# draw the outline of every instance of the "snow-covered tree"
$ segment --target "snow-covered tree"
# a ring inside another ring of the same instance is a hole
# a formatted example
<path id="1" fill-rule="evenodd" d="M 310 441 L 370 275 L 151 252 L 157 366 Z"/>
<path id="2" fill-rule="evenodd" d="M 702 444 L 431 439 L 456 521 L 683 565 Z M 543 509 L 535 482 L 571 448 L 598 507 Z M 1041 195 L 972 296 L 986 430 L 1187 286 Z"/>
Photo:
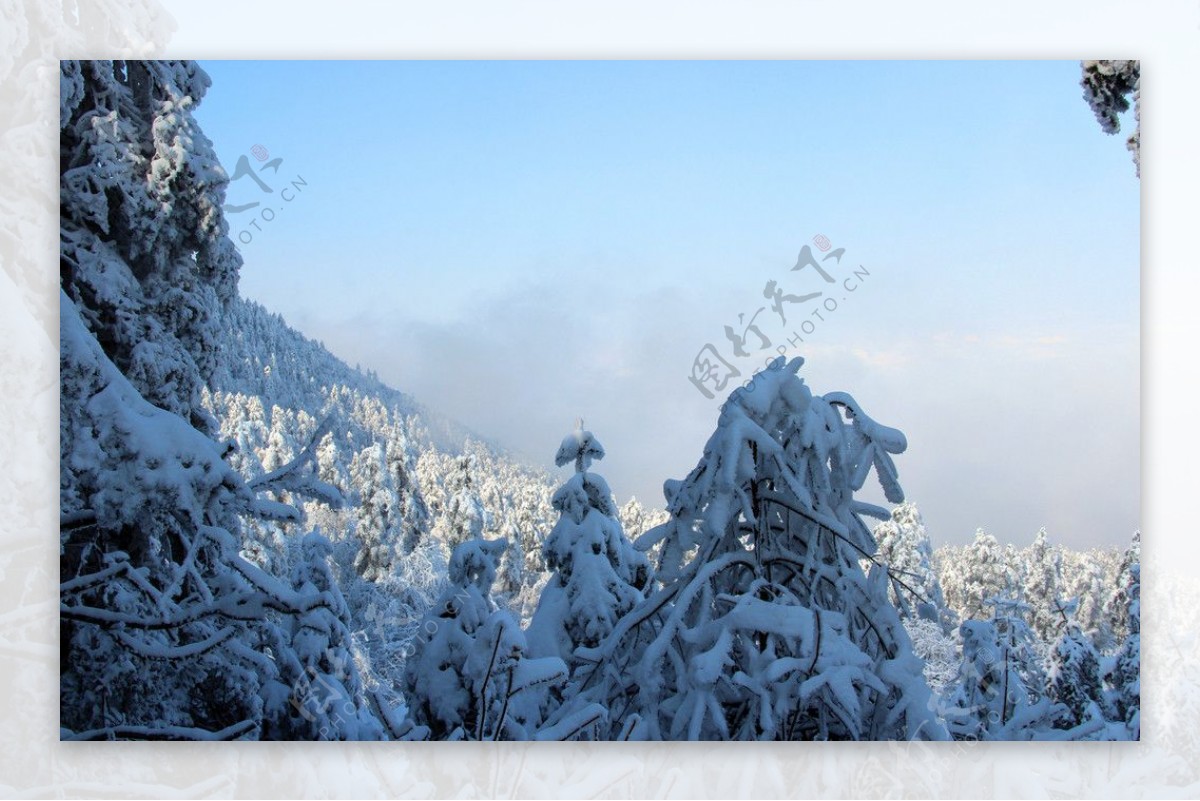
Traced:
<path id="1" fill-rule="evenodd" d="M 539 656 L 554 656 L 564 661 L 574 674 L 581 663 L 575 655 L 578 648 L 594 648 L 611 634 L 618 621 L 644 599 L 650 583 L 650 566 L 644 555 L 636 551 L 625 537 L 609 487 L 600 475 L 587 471 L 593 460 L 603 459 L 604 450 L 591 432 L 578 428 L 564 439 L 554 460 L 559 467 L 572 463 L 576 471 L 554 495 L 552 503 L 561 517 L 543 544 L 544 561 L 552 574 L 541 595 L 528 630 L 531 652 Z M 603 705 L 612 701 L 598 692 L 596 700 Z M 589 675 L 596 667 L 586 663 Z M 612 661 L 600 670 L 612 668 Z M 592 682 L 598 688 L 603 682 Z"/>
<path id="2" fill-rule="evenodd" d="M 281 675 L 268 683 L 265 694 L 269 711 L 263 739 L 313 740 L 365 740 L 384 739 L 383 726 L 372 710 L 363 687 L 351 648 L 350 612 L 327 561 L 333 549 L 329 541 L 317 533 L 309 533 L 302 541 L 302 559 L 292 573 L 292 584 L 301 598 L 323 598 L 323 602 L 291 620 L 285 647 L 277 650 L 287 659 L 276 659 Z"/>
<path id="3" fill-rule="evenodd" d="M 650 529 L 667 522 L 669 515 L 661 508 L 647 508 L 635 497 L 631 497 L 627 503 L 620 507 L 618 514 L 618 519 L 626 535 L 631 541 L 635 541 L 643 534 Z"/>
<path id="4" fill-rule="evenodd" d="M 108 356 L 144 398 L 205 428 L 209 422 L 193 413 L 198 411 L 201 388 L 215 366 L 222 308 L 233 296 L 241 263 L 221 210 L 228 178 L 191 113 L 211 82 L 194 61 L 62 61 L 61 68 L 60 150 L 62 155 L 60 248 L 61 285 Z"/>
<path id="5" fill-rule="evenodd" d="M 257 455 L 258 446 L 267 440 L 269 432 L 266 415 L 261 398 L 240 393 L 223 393 L 219 391 L 207 394 L 208 400 L 204 408 L 217 417 L 220 424 L 220 435 L 227 443 L 226 461 L 248 480 L 256 478 L 264 472 L 263 466 Z M 206 387 L 202 392 L 202 399 L 208 391 Z"/>
<path id="6" fill-rule="evenodd" d="M 1062 595 L 1062 563 L 1060 550 L 1049 543 L 1046 530 L 1041 528 L 1034 541 L 1021 555 L 1022 566 L 1020 573 L 1023 577 L 1022 594 L 1024 601 L 1031 607 L 1030 624 L 1038 639 L 1047 643 L 1054 643 L 1066 624 L 1059 602 Z"/>
<path id="7" fill-rule="evenodd" d="M 1113 553 L 1094 550 L 1064 555 L 1064 563 L 1071 563 L 1070 572 L 1065 571 L 1063 583 L 1065 596 L 1075 599 L 1077 606 L 1073 613 L 1073 618 L 1099 651 L 1108 652 L 1116 648 L 1119 640 L 1114 637 L 1113 624 L 1106 613 L 1106 602 L 1110 597 L 1114 584 L 1117 580 L 1117 563 Z"/>
<path id="8" fill-rule="evenodd" d="M 923 673 L 932 691 L 938 696 L 942 696 L 953 683 L 958 673 L 961 660 L 958 643 L 952 634 L 948 634 L 938 621 L 917 617 L 915 618 L 904 618 L 903 623 L 911 639 L 914 653 L 924 664 Z"/>
<path id="9" fill-rule="evenodd" d="M 976 532 L 973 542 L 961 551 L 959 558 L 944 566 L 940 573 L 941 582 L 948 604 L 964 619 L 985 619 L 992 614 L 986 603 L 987 599 L 1002 594 L 1009 584 L 1009 573 L 1002 550 L 994 537 L 981 529 Z"/>
<path id="10" fill-rule="evenodd" d="M 804 361 L 778 359 L 728 398 L 698 466 L 682 481 L 668 481 L 665 490 L 671 521 L 647 533 L 637 544 L 641 550 L 661 542 L 658 576 L 662 587 L 627 614 L 600 647 L 578 653 L 600 665 L 630 655 L 605 676 L 621 676 L 619 686 L 609 696 L 627 698 L 627 713 L 610 706 L 610 714 L 623 721 L 622 737 L 660 739 L 894 739 L 946 737 L 932 711 L 931 693 L 898 614 L 888 600 L 886 571 L 878 565 L 865 575 L 859 561 L 874 556 L 875 544 L 859 514 L 887 518 L 887 512 L 854 499 L 873 467 L 890 501 L 903 501 L 891 455 L 906 448 L 902 433 L 873 422 L 847 393 L 814 396 L 796 373 Z"/>
<path id="11" fill-rule="evenodd" d="M 392 574 L 401 512 L 397 495 L 388 469 L 383 444 L 375 443 L 355 455 L 350 467 L 351 484 L 356 487 L 359 499 L 357 520 L 355 531 L 360 547 L 354 561 L 355 570 L 365 581 L 382 581 Z"/>
<path id="12" fill-rule="evenodd" d="M 464 542 L 481 538 L 486 528 L 487 515 L 479 494 L 473 474 L 475 460 L 469 456 L 460 456 L 454 462 L 453 470 L 446 479 L 446 492 L 448 499 L 446 505 L 444 538 L 447 546 L 452 550 Z"/>
<path id="13" fill-rule="evenodd" d="M 1076 719 L 1067 705 L 1056 700 L 1053 682 L 1047 693 L 1047 678 L 1038 653 L 1037 641 L 1026 620 L 1030 606 L 1010 595 L 987 598 L 987 605 L 994 608 L 992 620 L 967 620 L 960 627 L 963 657 L 959 674 L 943 714 L 949 729 L 956 739 L 977 740 L 1092 739 L 1104 730 L 1104 719 L 1098 714 L 1085 714 L 1084 719 Z"/>
<path id="14" fill-rule="evenodd" d="M 260 677 L 244 659 L 230 658 L 227 642 L 252 638 L 248 623 L 217 624 L 211 618 L 184 620 L 178 612 L 184 597 L 218 580 L 232 584 L 231 567 L 246 563 L 224 549 L 238 521 L 231 508 L 250 501 L 242 481 L 220 460 L 221 450 L 189 424 L 209 425 L 197 411 L 201 386 L 212 368 L 213 338 L 224 301 L 231 297 L 240 264 L 219 211 L 226 179 L 190 114 L 209 83 L 202 70 L 190 62 L 61 62 L 60 480 L 63 625 L 60 719 L 69 736 L 123 737 L 162 731 L 197 737 L 253 735 L 261 723 Z M 159 627 L 137 625 L 157 618 Z"/>
<path id="15" fill-rule="evenodd" d="M 1111 688 L 1112 703 L 1119 721 L 1123 722 L 1131 739 L 1140 739 L 1140 563 L 1134 560 L 1128 567 L 1124 596 L 1127 601 L 1127 622 L 1129 632 L 1117 653 L 1106 678 Z M 1135 535 L 1135 545 L 1140 546 L 1140 535 Z"/>
<path id="16" fill-rule="evenodd" d="M 889 519 L 876 525 L 873 534 L 878 547 L 877 561 L 887 566 L 891 579 L 890 597 L 905 619 L 922 617 L 948 627 L 954 624 L 954 617 L 948 610 L 933 562 L 933 549 L 921 515 L 915 504 L 906 502 L 893 508 Z"/>
<path id="17" fill-rule="evenodd" d="M 246 425 L 219 432 L 233 441 L 216 442 L 217 424 L 202 407 L 223 393 L 204 391 L 224 355 L 219 345 L 223 316 L 233 301 L 240 261 L 221 211 L 228 179 L 191 113 L 209 83 L 195 62 L 63 61 L 61 67 L 61 285 L 60 302 L 61 702 L 62 735 L 71 739 L 222 739 L 287 736 L 296 731 L 285 700 L 305 668 L 324 669 L 300 633 L 339 619 L 337 587 L 307 580 L 294 586 L 239 554 L 258 529 L 299 523 L 302 512 L 281 500 L 311 496 L 333 506 L 341 502 L 337 491 L 314 476 L 315 442 L 272 470 L 264 470 L 252 448 L 269 432 L 260 401 L 246 398 Z M 325 721 L 326 736 L 371 737 L 378 729 L 369 712 L 356 704 L 352 726 Z M 345 643 L 331 628 L 331 648 Z M 345 674 L 343 686 L 354 687 L 354 673 Z M 312 422 L 296 415 L 298 430 Z"/>
<path id="18" fill-rule="evenodd" d="M 935 566 L 932 545 L 919 510 L 914 503 L 906 502 L 893 508 L 890 519 L 876 525 L 873 532 L 878 548 L 877 560 L 887 566 L 890 579 L 889 597 L 900 613 L 906 630 L 912 640 L 914 653 L 925 663 L 924 675 L 935 694 L 940 694 L 956 675 L 959 661 L 958 646 L 952 634 L 957 625 L 957 616 L 947 606 Z"/>
<path id="19" fill-rule="evenodd" d="M 1043 682 L 1035 677 L 1037 658 L 1027 626 L 1016 616 L 1001 612 L 992 620 L 967 620 L 960 625 L 963 655 L 962 663 L 949 704 L 943 711 L 947 726 L 957 740 L 1031 740 L 1043 737 L 1065 708 L 1054 704 L 1043 692 Z"/>
<path id="20" fill-rule="evenodd" d="M 427 533 L 429 525 L 429 513 L 414 475 L 414 459 L 408 440 L 400 424 L 395 424 L 391 430 L 386 449 L 386 456 L 389 476 L 397 496 L 401 532 L 398 548 L 400 554 L 411 554 Z"/>
<path id="21" fill-rule="evenodd" d="M 1071 623 L 1064 627 L 1050 654 L 1047 676 L 1047 691 L 1050 699 L 1066 707 L 1054 722 L 1056 728 L 1070 729 L 1092 718 L 1102 718 L 1105 701 L 1101 680 L 1099 656 L 1090 640 L 1080 629 L 1077 624 Z"/>
<path id="22" fill-rule="evenodd" d="M 270 424 L 266 442 L 261 451 L 260 458 L 264 471 L 270 472 L 291 461 L 296 454 L 296 440 L 293 433 L 296 429 L 295 414 L 289 409 L 273 406 L 270 413 Z"/>
<path id="23" fill-rule="evenodd" d="M 1116 578 L 1116 591 L 1111 594 L 1104 605 L 1104 615 L 1109 624 L 1112 636 L 1116 642 L 1123 642 L 1132 630 L 1129 614 L 1131 600 L 1129 594 L 1134 586 L 1138 586 L 1138 582 L 1134 581 L 1131 574 L 1134 565 L 1140 565 L 1141 546 L 1140 539 L 1140 531 L 1134 531 L 1130 545 L 1122 554 Z"/>
<path id="24" fill-rule="evenodd" d="M 508 545 L 501 560 L 497 577 L 498 593 L 508 600 L 510 608 L 520 605 L 520 596 L 525 580 L 525 557 L 520 534 L 515 524 L 508 523 L 504 532 L 506 541 Z M 514 611 L 520 612 L 519 608 Z"/>

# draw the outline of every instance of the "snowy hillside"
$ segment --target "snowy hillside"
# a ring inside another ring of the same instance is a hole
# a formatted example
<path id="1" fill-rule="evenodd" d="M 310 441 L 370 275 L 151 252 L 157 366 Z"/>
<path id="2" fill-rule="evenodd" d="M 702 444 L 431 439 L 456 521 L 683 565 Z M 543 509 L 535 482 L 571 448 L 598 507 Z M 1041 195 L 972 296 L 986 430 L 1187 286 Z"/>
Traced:
<path id="1" fill-rule="evenodd" d="M 413 419 L 419 430 L 422 446 L 431 446 L 448 453 L 462 453 L 468 440 L 483 441 L 479 435 L 421 405 L 413 398 L 382 383 L 371 373 L 352 368 L 328 352 L 322 344 L 309 339 L 287 325 L 283 319 L 251 301 L 235 298 L 226 309 L 220 345 L 221 357 L 208 384 L 214 391 L 258 397 L 267 409 L 275 406 L 316 415 L 329 403 L 333 388 L 349 391 L 359 398 L 371 398 L 388 409 L 390 414 Z"/>

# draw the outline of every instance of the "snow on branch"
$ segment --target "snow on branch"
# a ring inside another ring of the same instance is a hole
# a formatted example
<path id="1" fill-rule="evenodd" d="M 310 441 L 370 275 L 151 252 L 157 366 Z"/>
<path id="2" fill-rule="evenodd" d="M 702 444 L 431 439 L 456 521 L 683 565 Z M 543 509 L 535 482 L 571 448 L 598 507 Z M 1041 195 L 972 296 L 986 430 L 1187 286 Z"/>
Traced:
<path id="1" fill-rule="evenodd" d="M 288 463 L 247 483 L 248 488 L 255 493 L 266 491 L 289 491 L 321 501 L 334 508 L 339 508 L 345 504 L 344 495 L 335 487 L 316 478 L 317 450 L 322 440 L 331 430 L 332 422 L 328 416 L 319 424 L 301 453 Z M 259 500 L 252 509 L 267 518 L 292 522 L 298 521 L 301 517 L 299 512 L 289 513 L 283 508 L 284 504 Z"/>
<path id="2" fill-rule="evenodd" d="M 118 740 L 155 740 L 182 741 L 193 740 L 216 741 L 225 741 L 238 739 L 256 729 L 258 725 L 254 720 L 244 720 L 218 731 L 211 731 L 194 727 L 170 726 L 117 725 L 76 733 L 65 730 L 61 739 L 73 741 Z"/>

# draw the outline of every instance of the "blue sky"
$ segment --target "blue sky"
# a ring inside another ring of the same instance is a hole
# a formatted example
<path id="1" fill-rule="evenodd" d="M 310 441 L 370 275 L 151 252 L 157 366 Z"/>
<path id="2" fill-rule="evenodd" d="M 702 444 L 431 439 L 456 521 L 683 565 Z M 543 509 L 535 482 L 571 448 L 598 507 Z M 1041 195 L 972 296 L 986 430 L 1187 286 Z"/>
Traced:
<path id="1" fill-rule="evenodd" d="M 1103 135 L 1082 98 L 1076 62 L 206 62 L 213 86 L 196 113 L 228 171 L 257 143 L 282 160 L 268 185 L 303 179 L 290 202 L 264 195 L 246 178 L 231 185 L 230 202 L 266 200 L 277 216 L 249 228 L 255 210 L 230 216 L 232 235 L 244 239 L 242 290 L 333 350 L 529 458 L 546 463 L 577 415 L 583 416 L 610 452 L 600 467 L 618 496 L 659 503 L 661 481 L 693 467 L 716 420 L 716 406 L 686 381 L 694 356 L 708 342 L 729 353 L 723 327 L 765 305 L 763 284 L 775 279 L 791 293 L 825 290 L 814 271 L 790 272 L 800 248 L 822 233 L 846 252 L 831 270 L 840 282 L 860 264 L 870 272 L 852 296 L 838 285 L 837 306 L 805 339 L 803 374 L 814 391 L 849 390 L 875 418 L 907 432 L 911 449 L 898 461 L 907 495 L 920 505 L 936 543 L 965 542 L 980 525 L 1004 540 L 1028 542 L 1043 524 L 1053 539 L 1075 545 L 1124 543 L 1139 521 L 1139 186 L 1122 138 Z M 769 308 L 756 319 L 775 347 L 789 330 Z M 791 330 L 809 308 L 796 305 Z"/>

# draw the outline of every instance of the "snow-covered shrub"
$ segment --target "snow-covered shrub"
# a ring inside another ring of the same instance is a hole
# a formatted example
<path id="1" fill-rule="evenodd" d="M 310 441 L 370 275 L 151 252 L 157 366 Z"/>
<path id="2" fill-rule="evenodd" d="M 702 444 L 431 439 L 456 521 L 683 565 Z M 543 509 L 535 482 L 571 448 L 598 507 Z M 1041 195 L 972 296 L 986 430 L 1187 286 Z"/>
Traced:
<path id="1" fill-rule="evenodd" d="M 500 558 L 508 544 L 502 540 L 468 540 L 455 548 L 449 566 L 450 586 L 422 622 L 405 670 L 405 692 L 414 724 L 427 728 L 432 739 L 464 740 L 535 739 L 542 727 L 549 691 L 567 680 L 567 667 L 556 657 L 529 658 L 524 634 L 511 614 L 498 607 L 490 595 Z M 602 710 L 592 710 L 594 720 L 600 719 Z"/>

